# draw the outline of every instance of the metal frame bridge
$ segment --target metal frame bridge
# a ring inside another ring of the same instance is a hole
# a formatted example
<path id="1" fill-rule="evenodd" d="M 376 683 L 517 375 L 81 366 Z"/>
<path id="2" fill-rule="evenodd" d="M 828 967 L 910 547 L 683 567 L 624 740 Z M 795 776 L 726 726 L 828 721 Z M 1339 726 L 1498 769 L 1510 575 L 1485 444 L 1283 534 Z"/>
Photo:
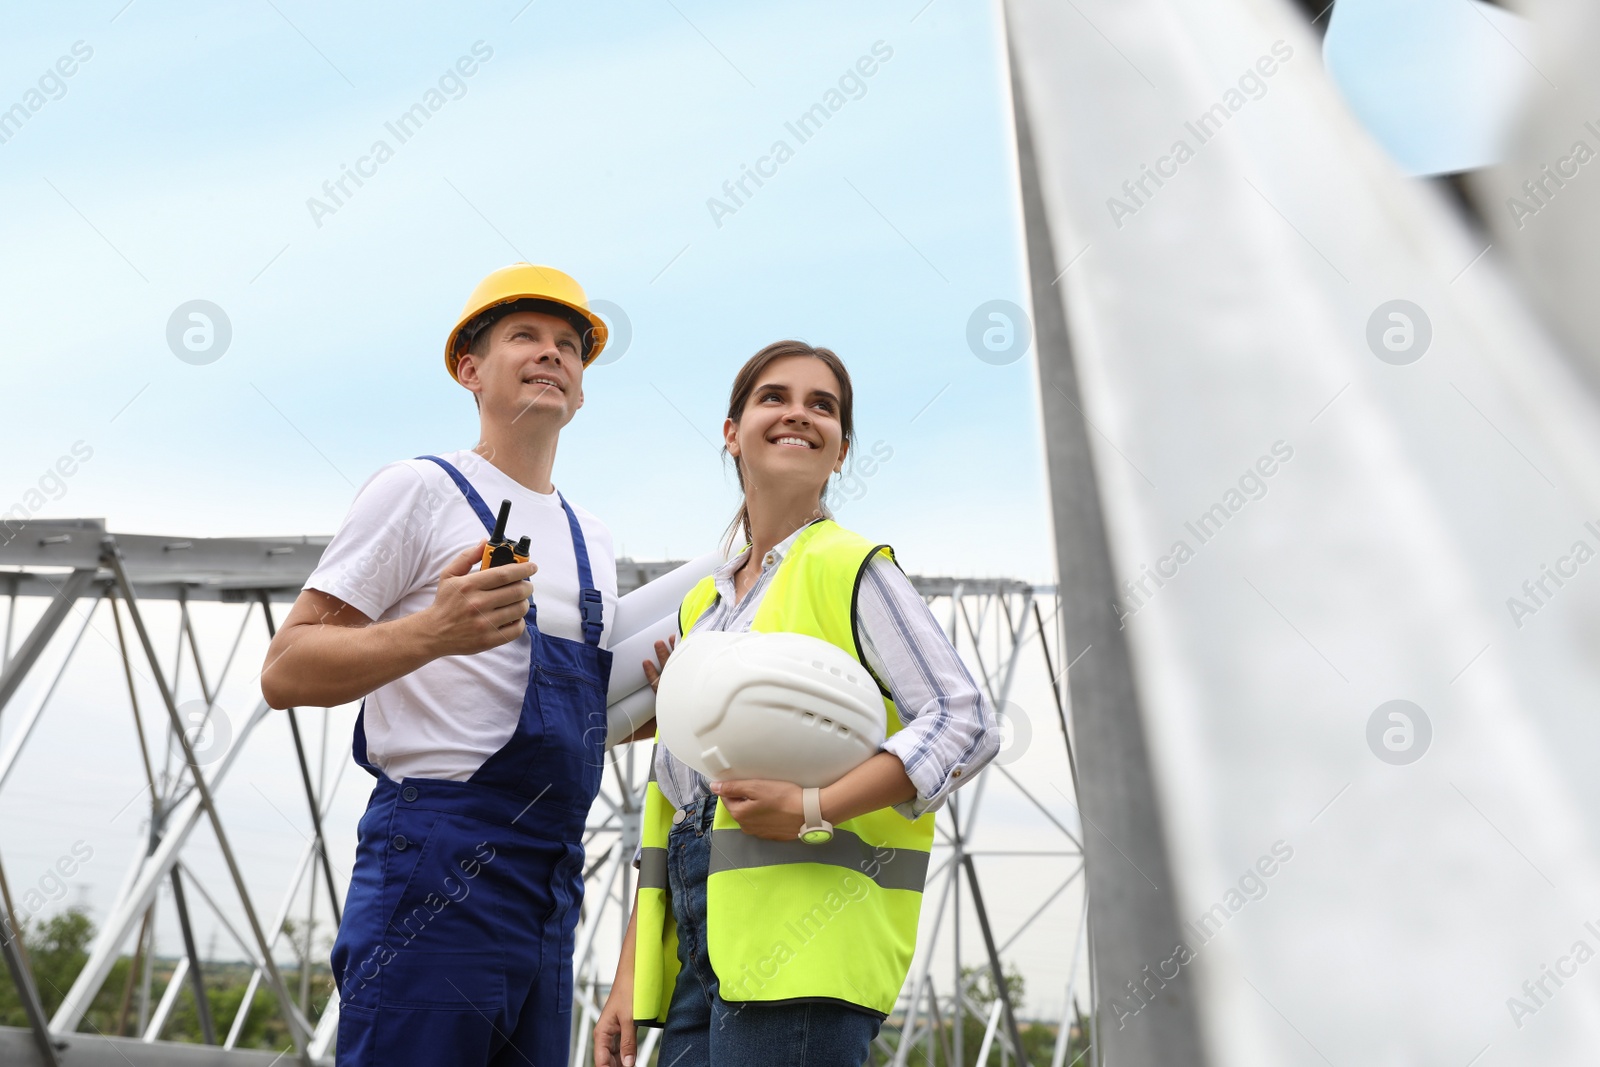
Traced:
<path id="1" fill-rule="evenodd" d="M 0 595 L 7 597 L 0 675 L 0 795 L 91 631 L 118 659 L 124 695 L 105 694 L 92 728 L 121 730 L 131 714 L 146 811 L 136 856 L 97 932 L 86 963 L 52 1015 L 44 1011 L 34 970 L 15 930 L 14 902 L 0 865 L 5 911 L 4 959 L 32 1024 L 28 1029 L 0 1028 L 0 1060 L 51 1064 L 267 1064 L 274 1055 L 236 1047 L 258 986 L 268 989 L 293 1039 L 290 1053 L 306 1064 L 330 1062 L 338 1012 L 336 995 L 313 1024 L 304 977 L 297 998 L 278 963 L 296 930 L 336 927 L 347 878 L 325 845 L 324 823 L 342 776 L 326 773 L 330 716 L 307 709 L 273 712 L 261 701 L 218 733 L 217 703 L 248 629 L 265 638 L 314 567 L 328 538 L 179 538 L 108 533 L 100 520 L 8 522 L 0 531 Z M 1003 1062 L 1025 1063 L 1015 1008 L 1000 977 L 1006 952 L 1048 916 L 1078 932 L 1071 953 L 1053 1067 L 1062 1067 L 1079 1012 L 1093 1016 L 1093 990 L 1077 977 L 1088 973 L 1084 873 L 1068 717 L 1055 588 L 1017 581 L 917 576 L 914 582 L 1007 722 L 1009 747 L 941 812 L 922 916 L 919 951 L 896 1012 L 879 1038 L 879 1054 L 887 1062 L 953 1063 L 965 1027 L 981 1027 L 984 1055 L 995 1045 Z M 612 976 L 596 945 L 628 923 L 648 751 L 631 744 L 611 751 L 608 773 L 587 825 L 586 893 L 575 958 L 573 1064 L 590 1062 L 589 1035 Z M 287 721 L 294 758 L 267 772 L 297 785 L 302 807 L 293 816 L 305 840 L 297 865 L 278 874 L 282 892 L 270 903 L 248 885 L 249 829 L 232 825 L 217 795 L 231 772 L 250 760 L 256 727 L 273 715 Z M 160 1040 L 184 989 L 202 990 L 208 966 L 196 939 L 196 908 L 204 908 L 254 972 L 234 1018 L 213 1018 L 207 997 L 194 997 L 205 1045 Z M 1035 812 L 1047 837 L 1025 850 L 991 845 L 978 813 L 1003 790 Z M 998 928 L 992 903 L 1011 886 L 979 875 L 989 859 L 1025 862 L 1043 903 L 1010 930 Z M 119 1025 L 134 1021 L 130 1038 L 83 1030 L 85 1014 L 123 955 L 131 953 Z M 237 629 L 222 667 L 204 662 L 192 604 L 234 605 Z M 1073 789 L 1066 818 L 1039 797 L 1014 760 L 1033 743 Z M 184 947 L 162 997 L 151 997 L 159 901 L 170 901 Z M 678 564 L 624 560 L 618 563 L 619 593 L 626 593 Z M 1010 698 L 1023 674 L 1049 697 L 1035 723 Z M 26 636 L 19 635 L 18 603 L 44 603 Z M 641 1062 L 647 1063 L 660 1031 L 641 1034 Z M 226 878 L 200 876 L 220 856 Z M 129 712 L 112 711 L 125 695 Z"/>

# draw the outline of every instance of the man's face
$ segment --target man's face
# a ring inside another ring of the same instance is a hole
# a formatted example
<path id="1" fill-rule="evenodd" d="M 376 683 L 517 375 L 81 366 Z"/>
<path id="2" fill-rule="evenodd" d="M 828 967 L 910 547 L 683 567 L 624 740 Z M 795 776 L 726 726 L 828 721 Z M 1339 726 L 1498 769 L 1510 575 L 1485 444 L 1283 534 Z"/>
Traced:
<path id="1" fill-rule="evenodd" d="M 500 319 L 487 329 L 488 346 L 475 345 L 483 354 L 463 353 L 457 368 L 461 383 L 477 395 L 483 419 L 511 423 L 548 419 L 558 427 L 565 425 L 582 405 L 582 340 L 577 330 L 565 318 L 540 312 L 515 312 Z"/>

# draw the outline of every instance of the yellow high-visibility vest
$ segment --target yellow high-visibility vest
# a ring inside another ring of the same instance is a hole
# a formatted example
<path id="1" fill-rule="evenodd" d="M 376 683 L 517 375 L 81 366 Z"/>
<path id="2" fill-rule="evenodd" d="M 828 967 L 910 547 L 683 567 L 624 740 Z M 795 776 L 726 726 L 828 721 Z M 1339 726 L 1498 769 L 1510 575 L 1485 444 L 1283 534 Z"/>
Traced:
<path id="1" fill-rule="evenodd" d="M 914 950 L 923 889 L 934 835 L 934 815 L 930 811 L 913 821 L 889 807 L 836 824 L 830 842 L 768 841 L 744 833 L 719 798 L 716 804 L 707 892 L 707 950 L 724 1000 L 729 1002 L 840 1001 L 887 1017 L 904 983 Z M 780 564 L 753 618 L 753 631 L 804 633 L 830 642 L 864 663 L 854 624 L 854 598 L 869 562 L 882 551 L 892 562 L 893 552 L 825 519 L 803 529 Z M 673 809 L 660 792 L 653 771 L 646 792 L 637 908 L 633 1015 L 637 1025 L 664 1025 L 679 970 L 677 929 L 668 895 L 666 849 Z M 679 608 L 680 632 L 686 633 L 717 596 L 710 576 L 689 592 Z M 884 691 L 887 735 L 902 728 L 894 703 Z"/>

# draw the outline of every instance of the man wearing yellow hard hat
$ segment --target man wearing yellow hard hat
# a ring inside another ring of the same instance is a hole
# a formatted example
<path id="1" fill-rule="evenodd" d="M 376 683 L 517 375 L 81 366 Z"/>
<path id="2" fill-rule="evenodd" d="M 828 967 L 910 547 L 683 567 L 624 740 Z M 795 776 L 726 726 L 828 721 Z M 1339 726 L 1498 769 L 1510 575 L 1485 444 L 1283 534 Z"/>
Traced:
<path id="1" fill-rule="evenodd" d="M 362 698 L 353 745 L 354 759 L 377 779 L 359 830 L 356 864 L 331 962 L 341 999 L 337 1054 L 339 1064 L 565 1064 L 571 1027 L 573 937 L 582 893 L 583 826 L 603 771 L 609 653 L 605 644 L 616 604 L 615 562 L 608 528 L 557 492 L 551 480 L 560 432 L 582 405 L 584 368 L 604 349 L 608 332 L 574 279 L 553 268 L 520 263 L 493 272 L 475 289 L 445 345 L 446 369 L 477 400 L 481 429 L 477 447 L 389 464 L 366 482 L 270 648 L 260 682 L 271 706 L 333 706 Z M 497 532 L 502 500 L 509 503 L 509 522 Z"/>

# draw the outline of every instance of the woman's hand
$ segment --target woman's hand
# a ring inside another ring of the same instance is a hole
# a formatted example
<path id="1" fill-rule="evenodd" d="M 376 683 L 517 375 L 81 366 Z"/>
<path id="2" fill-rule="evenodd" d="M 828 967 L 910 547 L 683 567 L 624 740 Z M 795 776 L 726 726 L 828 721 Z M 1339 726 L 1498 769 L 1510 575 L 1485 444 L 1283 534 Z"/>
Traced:
<path id="1" fill-rule="evenodd" d="M 619 960 L 611 991 L 594 1026 L 594 1067 L 634 1067 L 636 1060 L 636 1032 L 633 1013 L 633 993 L 638 915 L 638 889 L 636 885 L 634 904 L 619 955 Z"/>
<path id="2" fill-rule="evenodd" d="M 801 787 L 792 783 L 771 780 L 752 779 L 711 782 L 710 789 L 719 797 L 745 833 L 767 840 L 796 840 L 804 823 Z"/>
<path id="3" fill-rule="evenodd" d="M 642 664 L 647 681 L 653 692 L 657 690 L 661 673 L 675 645 L 676 635 L 665 641 L 656 641 L 654 647 L 660 668 L 646 659 Z M 656 721 L 654 715 L 638 727 L 632 734 L 618 744 L 623 744 L 652 739 L 656 729 Z"/>
<path id="4" fill-rule="evenodd" d="M 594 1031 L 594 1067 L 634 1067 L 636 1052 L 636 1030 L 632 1016 L 632 968 L 631 961 L 626 968 L 620 968 L 610 994 L 597 1020 Z"/>
<path id="5" fill-rule="evenodd" d="M 676 636 L 672 636 L 666 641 L 655 641 L 654 648 L 660 667 L 647 660 L 643 661 L 643 667 L 646 678 L 653 691 L 658 691 L 659 679 L 671 652 L 675 647 Z"/>
<path id="6" fill-rule="evenodd" d="M 897 804 L 912 801 L 918 796 L 917 788 L 907 775 L 899 756 L 882 750 L 832 784 L 821 789 L 819 799 L 823 818 L 836 826 L 858 816 Z M 769 840 L 796 840 L 804 821 L 801 786 L 781 781 L 751 779 L 710 783 L 712 792 L 719 796 L 744 832 Z"/>

